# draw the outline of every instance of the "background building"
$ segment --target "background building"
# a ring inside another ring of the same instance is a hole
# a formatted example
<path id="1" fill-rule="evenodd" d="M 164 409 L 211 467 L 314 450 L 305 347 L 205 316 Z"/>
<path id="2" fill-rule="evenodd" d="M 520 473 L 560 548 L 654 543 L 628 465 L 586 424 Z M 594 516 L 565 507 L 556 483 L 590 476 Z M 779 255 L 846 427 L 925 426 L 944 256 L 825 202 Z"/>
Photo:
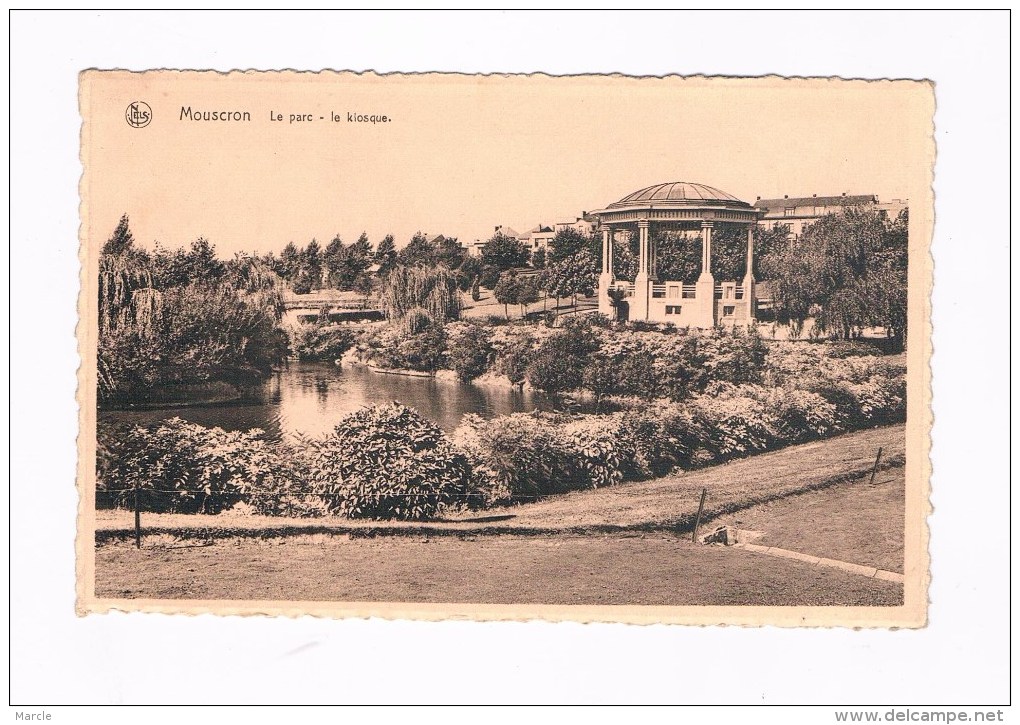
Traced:
<path id="1" fill-rule="evenodd" d="M 893 219 L 908 205 L 907 200 L 895 199 L 885 203 L 880 203 L 876 195 L 848 195 L 844 193 L 837 196 L 785 197 L 773 199 L 763 199 L 759 196 L 754 205 L 756 209 L 763 211 L 764 215 L 759 222 L 760 226 L 770 228 L 778 224 L 787 224 L 790 228 L 790 233 L 795 237 L 799 237 L 805 228 L 827 214 L 839 214 L 847 206 L 872 207 L 886 212 Z"/>
<path id="2" fill-rule="evenodd" d="M 555 235 L 555 231 L 552 227 L 542 224 L 541 223 L 518 238 L 524 243 L 525 247 L 533 253 L 539 249 L 548 250 L 548 247 Z"/>

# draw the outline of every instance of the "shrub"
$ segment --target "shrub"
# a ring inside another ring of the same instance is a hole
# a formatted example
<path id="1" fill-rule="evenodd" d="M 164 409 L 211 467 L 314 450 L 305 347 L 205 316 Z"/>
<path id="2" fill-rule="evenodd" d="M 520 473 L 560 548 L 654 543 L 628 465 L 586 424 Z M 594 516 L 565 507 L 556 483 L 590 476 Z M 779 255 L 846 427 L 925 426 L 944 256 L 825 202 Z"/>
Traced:
<path id="1" fill-rule="evenodd" d="M 491 335 L 483 326 L 473 324 L 466 327 L 457 337 L 451 346 L 449 357 L 450 364 L 460 380 L 467 382 L 473 380 L 486 372 L 494 359 L 495 353 L 491 340 Z"/>
<path id="2" fill-rule="evenodd" d="M 276 513 L 293 480 L 288 466 L 275 448 L 265 441 L 261 430 L 227 432 L 220 428 L 209 428 L 174 418 L 149 428 L 136 426 L 122 436 L 103 441 L 97 491 L 112 497 L 118 506 L 130 507 L 134 505 L 134 487 L 140 489 L 140 508 L 155 512 L 216 514 L 241 502 L 248 503 L 261 513 Z"/>
<path id="3" fill-rule="evenodd" d="M 630 440 L 621 434 L 621 421 L 619 417 L 584 416 L 564 428 L 563 432 L 566 436 L 565 449 L 572 458 L 571 467 L 576 471 L 572 488 L 597 488 L 616 484 L 624 479 L 624 461 L 632 459 L 634 452 Z"/>
<path id="4" fill-rule="evenodd" d="M 665 475 L 675 468 L 691 468 L 713 456 L 709 451 L 710 436 L 704 419 L 696 415 L 691 406 L 674 403 L 660 403 L 653 407 L 646 407 L 627 417 L 623 433 L 631 439 L 635 457 L 624 464 L 628 478 L 639 478 Z"/>
<path id="5" fill-rule="evenodd" d="M 768 346 L 753 327 L 747 334 L 735 327 L 731 334 L 720 333 L 708 339 L 709 351 L 709 376 L 712 381 L 731 383 L 737 385 L 747 383 L 760 383 L 768 352 Z"/>
<path id="6" fill-rule="evenodd" d="M 567 321 L 560 332 L 550 336 L 540 345 L 527 369 L 527 381 L 535 388 L 555 396 L 579 388 L 583 381 L 583 372 L 600 346 L 599 336 L 586 320 L 571 319 Z"/>
<path id="7" fill-rule="evenodd" d="M 769 405 L 773 408 L 778 437 L 787 442 L 797 442 L 828 436 L 840 430 L 836 406 L 817 393 L 793 388 L 781 388 L 770 394 Z"/>
<path id="8" fill-rule="evenodd" d="M 584 368 L 582 375 L 582 384 L 584 388 L 592 393 L 597 411 L 598 411 L 604 398 L 616 392 L 618 388 L 618 373 L 615 363 L 604 356 L 598 355 Z"/>
<path id="9" fill-rule="evenodd" d="M 612 417 L 586 416 L 567 422 L 558 417 L 540 414 L 516 414 L 487 421 L 477 416 L 467 416 L 454 435 L 458 443 L 470 456 L 481 476 L 485 478 L 490 500 L 504 503 L 531 500 L 548 495 L 615 484 L 623 479 L 623 461 L 632 456 L 626 441 L 619 434 L 619 419 Z"/>
<path id="10" fill-rule="evenodd" d="M 310 475 L 314 486 L 331 495 L 327 500 L 330 512 L 350 518 L 396 519 L 418 520 L 435 517 L 448 507 L 463 504 L 472 485 L 473 472 L 465 454 L 454 446 L 440 429 L 411 409 L 398 403 L 369 406 L 343 419 L 331 435 L 311 442 Z"/>
<path id="11" fill-rule="evenodd" d="M 343 356 L 356 343 L 356 334 L 348 327 L 336 324 L 328 325 L 298 325 L 291 329 L 291 348 L 300 360 L 319 361 L 333 361 Z"/>
<path id="12" fill-rule="evenodd" d="M 625 356 L 618 362 L 617 385 L 620 393 L 626 395 L 632 395 L 644 398 L 653 398 L 657 394 L 659 385 L 655 364 L 655 357 L 648 350 L 640 350 Z"/>
<path id="13" fill-rule="evenodd" d="M 524 381 L 528 367 L 533 359 L 535 343 L 533 337 L 529 333 L 511 338 L 498 355 L 497 360 L 497 366 L 500 372 L 508 377 L 512 383 L 517 384 Z"/>
<path id="14" fill-rule="evenodd" d="M 445 366 L 447 349 L 447 336 L 443 325 L 434 325 L 417 334 L 406 337 L 398 345 L 399 367 L 426 372 L 433 372 Z"/>
<path id="15" fill-rule="evenodd" d="M 723 383 L 716 383 L 694 401 L 698 415 L 704 419 L 712 451 L 721 460 L 766 450 L 776 441 L 775 419 L 769 413 L 768 407 L 762 403 L 765 393 L 764 389 L 753 386 L 733 386 Z"/>
<path id="16" fill-rule="evenodd" d="M 829 357 L 842 359 L 850 357 L 875 356 L 881 355 L 881 350 L 873 344 L 863 342 L 851 341 L 830 341 L 825 344 L 825 354 Z"/>
<path id="17" fill-rule="evenodd" d="M 487 481 L 491 499 L 506 502 L 532 499 L 549 494 L 570 490 L 575 471 L 554 427 L 537 415 L 515 414 L 486 421 L 477 416 L 467 416 L 453 436 L 468 453 Z"/>

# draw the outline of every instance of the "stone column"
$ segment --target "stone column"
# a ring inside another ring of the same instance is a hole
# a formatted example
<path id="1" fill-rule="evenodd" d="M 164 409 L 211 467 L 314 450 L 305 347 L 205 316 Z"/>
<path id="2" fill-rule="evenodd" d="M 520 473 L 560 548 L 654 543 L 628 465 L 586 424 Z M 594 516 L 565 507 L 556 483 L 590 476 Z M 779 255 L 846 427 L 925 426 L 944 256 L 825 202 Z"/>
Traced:
<path id="1" fill-rule="evenodd" d="M 754 244 L 754 226 L 752 223 L 747 230 L 747 248 L 746 271 L 743 283 L 744 293 L 744 300 L 747 306 L 747 315 L 749 325 L 756 317 L 756 308 L 753 271 L 754 255 L 753 242 Z"/>
<path id="2" fill-rule="evenodd" d="M 696 283 L 695 300 L 693 322 L 694 326 L 705 328 L 712 328 L 715 323 L 715 283 L 711 271 L 711 250 L 714 222 L 706 219 L 702 224 L 702 271 Z"/>
<path id="3" fill-rule="evenodd" d="M 634 296 L 631 300 L 630 311 L 630 319 L 635 320 L 647 320 L 648 316 L 650 292 L 650 261 L 648 232 L 650 227 L 647 219 L 638 220 L 639 240 L 639 266 L 635 281 L 635 287 Z"/>
<path id="4" fill-rule="evenodd" d="M 615 319 L 615 309 L 609 296 L 609 290 L 615 280 L 613 272 L 614 257 L 613 242 L 613 231 L 610 225 L 602 225 L 602 270 L 599 278 L 598 307 L 599 312 L 607 316 L 611 319 Z"/>

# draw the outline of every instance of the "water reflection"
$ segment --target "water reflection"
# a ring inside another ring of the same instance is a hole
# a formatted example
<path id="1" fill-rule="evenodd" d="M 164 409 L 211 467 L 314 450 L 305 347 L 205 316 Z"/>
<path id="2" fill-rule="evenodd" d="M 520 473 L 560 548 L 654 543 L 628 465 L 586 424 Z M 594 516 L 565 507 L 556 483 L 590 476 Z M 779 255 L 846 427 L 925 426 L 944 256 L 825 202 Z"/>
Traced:
<path id="1" fill-rule="evenodd" d="M 459 425 L 464 414 L 471 412 L 486 417 L 550 408 L 548 401 L 541 394 L 495 385 L 467 384 L 451 381 L 375 373 L 362 367 L 340 367 L 327 363 L 295 363 L 268 380 L 250 401 L 229 404 L 184 406 L 156 410 L 104 411 L 99 414 L 100 426 L 129 423 L 144 425 L 175 417 L 208 426 L 217 426 L 230 430 L 264 429 L 270 439 L 278 439 L 287 434 L 321 435 L 331 430 L 340 419 L 368 404 L 398 401 L 415 409 L 450 433 Z"/>

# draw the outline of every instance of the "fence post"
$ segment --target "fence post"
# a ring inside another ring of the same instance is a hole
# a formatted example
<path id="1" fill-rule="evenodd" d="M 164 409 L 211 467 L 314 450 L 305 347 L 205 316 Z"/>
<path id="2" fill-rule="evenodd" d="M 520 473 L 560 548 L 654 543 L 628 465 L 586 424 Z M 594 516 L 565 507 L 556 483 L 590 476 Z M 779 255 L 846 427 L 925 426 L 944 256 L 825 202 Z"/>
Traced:
<path id="1" fill-rule="evenodd" d="M 696 544 L 698 531 L 700 523 L 702 517 L 705 500 L 706 499 L 707 489 L 703 488 L 694 528 L 692 535 L 692 542 Z"/>
<path id="2" fill-rule="evenodd" d="M 140 549 L 141 543 L 140 520 L 139 484 L 136 479 L 134 490 L 134 518 L 135 536 L 136 548 Z"/>
<path id="3" fill-rule="evenodd" d="M 874 466 L 870 478 L 869 485 L 873 484 L 878 470 L 879 464 L 882 454 L 883 448 L 879 447 Z"/>

